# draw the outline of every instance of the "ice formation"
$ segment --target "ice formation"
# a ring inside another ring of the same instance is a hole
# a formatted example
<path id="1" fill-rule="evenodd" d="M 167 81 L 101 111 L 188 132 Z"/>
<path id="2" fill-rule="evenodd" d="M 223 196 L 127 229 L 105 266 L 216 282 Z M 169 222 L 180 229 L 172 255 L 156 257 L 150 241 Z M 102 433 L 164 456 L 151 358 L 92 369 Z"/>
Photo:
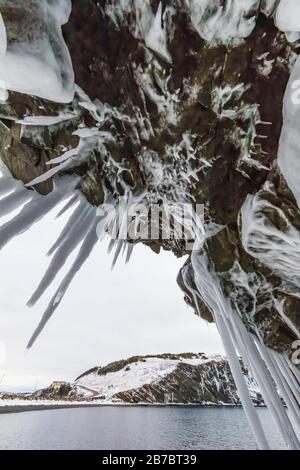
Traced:
<path id="1" fill-rule="evenodd" d="M 249 195 L 246 200 L 241 209 L 242 225 L 242 238 L 243 246 L 250 255 L 258 259 L 275 272 L 280 277 L 298 286 L 300 282 L 300 233 L 290 222 L 281 208 L 275 206 L 261 196 L 257 195 Z M 267 214 L 273 211 L 286 227 L 283 231 L 271 224 Z"/>
<path id="2" fill-rule="evenodd" d="M 281 170 L 296 198 L 299 208 L 300 206 L 300 150 L 299 134 L 300 128 L 300 58 L 298 58 L 291 75 L 286 91 L 284 99 L 283 112 L 284 117 L 278 155 L 278 163 Z"/>
<path id="3" fill-rule="evenodd" d="M 297 378 L 292 372 L 289 360 L 285 358 L 278 359 L 276 355 L 267 349 L 260 341 L 249 334 L 237 313 L 233 309 L 229 300 L 224 297 L 218 278 L 209 271 L 207 257 L 200 251 L 194 251 L 192 255 L 192 263 L 196 288 L 193 288 L 187 272 L 184 277 L 186 285 L 192 296 L 204 300 L 212 312 L 222 340 L 244 409 L 260 449 L 268 449 L 268 444 L 264 432 L 250 397 L 238 358 L 237 351 L 241 354 L 244 362 L 257 382 L 280 435 L 289 449 L 300 449 L 300 444 L 297 437 L 300 427 L 299 404 L 299 394 L 293 396 L 293 389 L 299 389 L 300 384 Z M 287 411 L 284 407 L 278 395 L 276 385 L 281 392 L 287 406 Z M 281 374 L 277 372 L 280 366 L 284 369 L 284 380 L 281 379 Z"/>
<path id="4" fill-rule="evenodd" d="M 5 22 L 0 12 L 0 89 L 5 90 L 11 90 L 26 94 L 35 95 L 52 101 L 65 103 L 72 101 L 74 94 L 74 75 L 70 56 L 62 35 L 61 26 L 67 22 L 71 11 L 71 0 L 30 0 L 32 11 L 32 18 L 23 16 L 21 24 L 24 36 L 10 38 L 9 31 L 5 26 Z M 34 26 L 29 35 L 25 33 L 25 22 L 30 20 Z M 16 7 L 22 7 L 23 0 Z M 2 100 L 6 92 L 2 91 Z M 0 9 L 2 3 L 8 3 L 0 1 Z"/>
<path id="5" fill-rule="evenodd" d="M 220 6 L 219 1 L 203 0 L 187 0 L 188 9 L 192 24 L 201 37 L 211 42 L 215 41 L 225 43 L 234 40 L 238 40 L 249 36 L 254 28 L 256 23 L 257 8 L 259 7 L 260 0 L 242 0 L 225 2 L 224 6 Z M 207 15 L 208 11 L 214 11 L 214 14 L 207 19 Z"/>
<path id="6" fill-rule="evenodd" d="M 71 0 L 31 0 L 31 16 L 23 21 L 36 20 L 33 39 L 25 35 L 13 41 L 4 10 L 0 16 L 0 101 L 8 99 L 7 89 L 61 103 L 73 102 L 50 116 L 45 112 L 30 114 L 17 119 L 8 113 L 8 119 L 21 127 L 20 134 L 40 143 L 42 128 L 51 132 L 69 124 L 68 132 L 78 141 L 75 146 L 58 146 L 59 150 L 45 164 L 49 170 L 37 174 L 26 186 L 12 178 L 5 167 L 1 165 L 0 194 L 0 215 L 8 217 L 0 227 L 0 249 L 13 238 L 28 229 L 49 211 L 65 200 L 65 205 L 58 215 L 69 213 L 68 222 L 48 253 L 51 257 L 48 269 L 28 303 L 34 305 L 45 292 L 72 253 L 77 252 L 74 261 L 50 302 L 28 345 L 32 345 L 62 300 L 70 283 L 91 253 L 96 243 L 115 230 L 117 222 L 114 210 L 97 210 L 97 204 L 88 203 L 82 189 L 86 181 L 76 175 L 76 169 L 93 162 L 109 183 L 103 190 L 103 205 L 116 203 L 115 196 L 121 193 L 129 205 L 150 204 L 158 201 L 162 204 L 194 202 L 193 188 L 201 192 L 199 173 L 205 175 L 217 161 L 216 171 L 220 185 L 227 177 L 220 165 L 222 151 L 208 161 L 204 152 L 211 139 L 218 138 L 218 125 L 207 127 L 208 138 L 199 144 L 196 133 L 189 128 L 193 115 L 188 114 L 182 130 L 181 119 L 185 110 L 180 101 L 179 92 L 172 81 L 172 57 L 170 43 L 175 31 L 172 18 L 183 8 L 193 33 L 209 43 L 204 52 L 215 60 L 214 49 L 220 44 L 233 48 L 241 44 L 254 30 L 260 9 L 275 16 L 278 27 L 292 40 L 297 40 L 299 30 L 299 1 L 219 0 L 186 0 L 182 2 L 159 2 L 154 12 L 150 0 L 110 0 L 105 3 L 105 13 L 119 31 L 126 26 L 137 42 L 137 50 L 143 52 L 143 61 L 132 65 L 132 74 L 144 112 L 133 102 L 120 107 L 92 99 L 75 84 L 69 53 L 61 34 L 61 27 L 69 17 Z M 197 241 L 199 249 L 191 254 L 193 277 L 185 266 L 182 273 L 186 289 L 200 314 L 200 303 L 204 302 L 211 313 L 221 335 L 244 408 L 260 449 L 269 447 L 243 376 L 237 350 L 259 385 L 279 433 L 289 449 L 299 449 L 299 371 L 290 361 L 286 354 L 278 354 L 266 348 L 258 330 L 255 337 L 247 330 L 233 297 L 227 297 L 219 275 L 212 271 L 210 261 L 201 249 L 223 226 L 209 219 L 204 228 L 192 210 L 189 220 L 198 225 Z M 268 182 L 259 193 L 246 195 L 241 211 L 241 242 L 244 253 L 268 268 L 286 285 L 300 286 L 300 233 L 281 206 L 274 202 L 276 190 Z M 184 86 L 190 93 L 187 99 L 192 107 L 200 106 L 205 114 L 214 113 L 218 124 L 228 119 L 227 142 L 240 152 L 234 170 L 248 180 L 259 171 L 270 172 L 273 167 L 256 158 L 256 154 L 264 154 L 257 142 L 257 126 L 271 124 L 260 121 L 260 104 L 244 99 L 248 91 L 246 83 L 223 83 L 220 77 L 230 62 L 227 50 L 226 61 L 213 71 L 215 83 L 211 90 L 211 102 L 201 101 L 204 84 L 185 80 Z M 298 124 L 300 100 L 300 59 L 298 59 L 290 78 L 284 101 L 284 119 L 277 164 L 300 205 Z M 228 273 L 240 289 L 244 287 L 256 302 L 255 284 L 258 278 L 254 274 L 251 287 L 248 275 L 237 261 Z M 129 260 L 134 244 L 122 238 L 124 212 L 118 238 L 110 240 L 109 251 L 114 251 L 113 266 L 122 253 Z M 267 80 L 278 58 L 268 59 L 268 52 L 262 52 L 250 66 Z M 127 129 L 135 151 L 135 168 L 126 165 L 123 155 L 128 149 L 120 129 Z M 299 338 L 299 331 L 285 313 L 281 301 L 274 298 L 273 302 L 285 326 Z M 175 141 L 165 142 L 163 162 L 158 150 L 169 129 L 178 131 L 176 125 L 181 130 Z M 50 179 L 54 182 L 54 190 L 44 197 L 32 188 Z M 147 181 L 147 187 L 134 193 L 128 180 L 141 177 Z M 147 106 L 157 111 L 157 121 L 162 127 L 161 135 L 154 129 Z M 122 152 L 113 154 L 114 146 L 121 134 Z M 90 170 L 92 183 L 96 185 L 98 181 Z M 86 125 L 83 115 L 92 121 L 93 125 Z M 11 2 L 0 0 L 0 9 Z M 197 157 L 201 164 L 196 171 L 195 164 Z M 277 389 L 285 403 L 287 410 L 278 395 Z M 278 63 L 287 59 L 279 56 Z"/>

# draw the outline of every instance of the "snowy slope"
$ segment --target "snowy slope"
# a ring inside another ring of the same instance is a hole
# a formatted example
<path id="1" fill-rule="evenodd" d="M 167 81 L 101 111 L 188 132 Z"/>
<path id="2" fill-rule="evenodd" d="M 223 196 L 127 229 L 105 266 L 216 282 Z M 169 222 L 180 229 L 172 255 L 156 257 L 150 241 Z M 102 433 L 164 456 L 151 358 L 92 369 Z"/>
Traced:
<path id="1" fill-rule="evenodd" d="M 76 385 L 90 388 L 99 394 L 110 397 L 118 393 L 143 386 L 143 385 L 158 381 L 174 371 L 180 362 L 194 365 L 198 365 L 209 362 L 213 359 L 218 361 L 222 360 L 222 356 L 216 356 L 204 357 L 200 357 L 192 359 L 184 359 L 179 356 L 178 359 L 164 359 L 157 357 L 143 358 L 139 361 L 130 364 L 116 372 L 111 372 L 104 375 L 99 375 L 98 371 L 93 372 L 76 380 Z"/>
<path id="2" fill-rule="evenodd" d="M 120 401 L 134 403 L 197 403 L 206 404 L 217 403 L 240 404 L 227 360 L 219 355 L 206 355 L 201 353 L 189 356 L 179 355 L 149 356 L 129 359 L 123 363 L 114 363 L 103 368 L 96 368 L 84 374 L 75 381 L 75 385 L 78 391 L 82 393 L 87 397 L 101 398 L 106 401 Z M 255 402 L 260 402 L 260 394 L 254 381 L 245 369 L 245 379 Z"/>

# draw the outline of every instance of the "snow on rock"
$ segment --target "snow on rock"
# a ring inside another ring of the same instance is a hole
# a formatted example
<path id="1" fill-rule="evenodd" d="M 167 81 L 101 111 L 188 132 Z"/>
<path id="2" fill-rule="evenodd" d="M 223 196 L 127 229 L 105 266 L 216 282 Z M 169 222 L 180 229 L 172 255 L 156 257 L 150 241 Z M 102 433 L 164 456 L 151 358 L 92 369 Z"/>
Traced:
<path id="1" fill-rule="evenodd" d="M 225 43 L 234 39 L 241 39 L 250 35 L 254 28 L 256 23 L 256 16 L 260 1 L 258 0 L 236 0 L 225 2 L 221 2 L 218 0 L 186 0 L 191 21 L 193 26 L 202 38 L 210 42 L 215 41 Z"/>
<path id="2" fill-rule="evenodd" d="M 168 34 L 167 27 L 167 20 L 170 14 L 175 14 L 176 10 L 174 8 L 166 6 L 162 12 L 162 3 L 160 2 L 158 6 L 157 11 L 153 13 L 150 0 L 116 0 L 113 2 L 107 2 L 105 9 L 107 15 L 118 25 L 127 23 L 129 17 L 134 11 L 136 23 L 130 25 L 133 35 L 144 42 L 146 46 L 167 62 L 171 62 L 171 57 L 167 45 Z"/>
<path id="3" fill-rule="evenodd" d="M 94 399 L 101 398 L 106 402 L 145 403 L 182 403 L 221 404 L 240 404 L 230 370 L 226 358 L 219 355 L 191 354 L 186 353 L 181 355 L 167 354 L 156 356 L 140 356 L 113 363 L 103 368 L 96 368 L 86 372 L 74 382 L 78 393 Z M 244 370 L 245 377 L 251 396 L 255 403 L 262 404 L 261 395 L 256 383 L 246 370 Z"/>
<path id="4" fill-rule="evenodd" d="M 90 373 L 86 373 L 78 378 L 75 383 L 77 386 L 84 387 L 105 396 L 107 400 L 118 393 L 141 387 L 146 384 L 154 383 L 162 379 L 173 372 L 177 369 L 178 364 L 183 363 L 191 365 L 199 365 L 211 362 L 212 360 L 221 362 L 224 358 L 218 355 L 205 356 L 200 354 L 192 358 L 179 357 L 171 359 L 159 357 L 145 357 L 137 358 L 135 362 L 125 361 L 123 366 L 119 370 L 101 374 L 101 368 L 97 369 Z"/>
<path id="5" fill-rule="evenodd" d="M 67 22 L 71 11 L 71 0 L 30 0 L 30 2 L 26 2 L 32 14 L 24 15 L 20 25 L 21 31 L 16 38 L 12 32 L 11 42 L 10 37 L 9 19 L 5 18 L 5 8 L 0 5 L 2 16 L 0 12 L 0 92 L 0 100 L 6 98 L 5 90 L 10 90 L 43 98 L 56 102 L 66 103 L 72 101 L 74 94 L 74 75 L 70 56 L 62 35 L 61 26 Z M 24 8 L 22 0 L 16 8 Z M 8 10 L 12 6 L 5 5 Z M 27 26 L 30 21 L 30 27 Z"/>
<path id="6" fill-rule="evenodd" d="M 96 372 L 78 379 L 76 382 L 77 385 L 88 387 L 107 398 L 109 398 L 117 393 L 140 387 L 153 381 L 160 379 L 164 377 L 176 369 L 178 361 L 170 360 L 166 360 L 155 358 L 150 359 L 146 359 L 145 362 L 136 362 L 116 372 L 108 373 L 104 375 L 100 375 Z"/>
<path id="7" fill-rule="evenodd" d="M 300 284 L 300 235 L 299 230 L 292 225 L 281 208 L 274 205 L 262 197 L 256 194 L 255 196 L 249 195 L 241 208 L 242 226 L 242 238 L 243 246 L 250 255 L 258 259 L 272 270 L 282 279 L 290 282 L 296 286 Z M 273 224 L 266 214 L 272 214 L 273 212 L 276 216 L 278 221 L 285 226 L 285 231 L 281 230 Z"/>
<path id="8" fill-rule="evenodd" d="M 2 58 L 6 53 L 7 45 L 7 43 L 6 31 L 2 16 L 0 11 L 0 62 Z M 5 83 L 0 78 L 0 101 L 4 101 L 6 100 L 8 96 L 7 92 L 5 88 Z"/>
<path id="9" fill-rule="evenodd" d="M 260 4 L 260 8 L 262 12 L 263 12 L 268 16 L 273 14 L 276 8 L 277 3 L 278 5 L 278 0 L 261 0 Z"/>
<path id="10" fill-rule="evenodd" d="M 0 54 L 1 56 L 5 54 L 6 52 L 7 46 L 7 42 L 6 31 L 2 16 L 0 11 Z"/>
<path id="11" fill-rule="evenodd" d="M 277 8 L 276 13 L 276 23 L 279 29 L 285 32 L 300 32 L 300 4 L 299 0 L 281 0 Z"/>
<path id="12" fill-rule="evenodd" d="M 300 123 L 300 58 L 298 58 L 296 62 L 288 83 L 285 94 L 283 108 L 283 124 L 278 153 L 278 163 L 281 171 L 285 178 L 297 201 L 299 208 L 300 206 L 300 143 L 299 139 Z"/>

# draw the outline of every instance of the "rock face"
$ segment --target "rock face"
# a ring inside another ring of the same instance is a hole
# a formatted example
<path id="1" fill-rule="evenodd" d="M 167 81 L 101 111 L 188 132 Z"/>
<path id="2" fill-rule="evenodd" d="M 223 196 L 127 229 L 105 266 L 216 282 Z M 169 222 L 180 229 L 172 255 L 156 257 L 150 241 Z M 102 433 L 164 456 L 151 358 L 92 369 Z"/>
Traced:
<path id="1" fill-rule="evenodd" d="M 107 402 L 141 404 L 190 404 L 213 405 L 241 405 L 227 359 L 220 356 L 208 356 L 202 353 L 198 354 L 186 353 L 184 354 L 168 354 L 148 356 L 137 356 L 124 360 L 112 363 L 102 368 L 97 367 L 83 374 L 72 384 L 55 384 L 46 389 L 41 390 L 32 395 L 29 399 L 52 399 L 56 400 L 69 399 L 84 399 L 101 400 Z M 242 367 L 254 404 L 259 405 L 263 404 L 263 399 L 257 385 L 250 375 L 247 369 Z"/>
<path id="2" fill-rule="evenodd" d="M 270 247 L 269 256 L 262 256 L 262 249 L 256 247 L 245 221 L 255 215 L 260 221 L 261 233 L 269 226 L 284 238 L 289 230 L 300 231 L 299 211 L 294 197 L 278 167 L 277 155 L 282 123 L 282 102 L 290 73 L 297 56 L 297 42 L 290 43 L 276 27 L 272 15 L 277 3 L 248 0 L 244 2 L 203 1 L 200 8 L 196 1 L 150 0 L 89 0 L 73 2 L 71 16 L 62 29 L 71 56 L 77 85 L 74 100 L 67 105 L 51 102 L 41 98 L 10 92 L 8 99 L 0 104 L 0 156 L 14 177 L 32 185 L 43 195 L 53 190 L 53 178 L 71 174 L 79 176 L 77 188 L 89 204 L 96 207 L 124 196 L 142 204 L 203 204 L 206 237 L 203 249 L 208 258 L 210 271 L 215 273 L 224 294 L 249 330 L 271 348 L 281 352 L 291 352 L 291 344 L 300 334 L 299 304 L 299 284 L 283 270 L 273 268 L 272 260 L 276 255 L 276 247 Z M 186 300 L 196 312 L 209 321 L 213 320 L 211 308 L 199 294 L 195 299 L 187 285 L 195 287 L 195 271 L 190 257 L 177 279 L 185 294 Z M 2 17 L 7 30 L 8 47 L 12 47 L 16 39 L 14 26 L 24 5 L 14 10 L 11 2 L 2 0 L 0 4 Z M 167 240 L 159 237 L 154 240 L 142 239 L 157 253 L 161 247 L 181 256 L 188 252 L 184 243 L 175 237 Z M 26 15 L 33 15 L 40 31 L 40 19 L 36 15 L 36 1 L 26 2 Z M 49 318 L 60 301 L 55 300 L 43 322 Z M 253 195 L 259 203 L 245 206 L 245 201 Z M 299 259 L 296 249 L 294 256 Z"/>

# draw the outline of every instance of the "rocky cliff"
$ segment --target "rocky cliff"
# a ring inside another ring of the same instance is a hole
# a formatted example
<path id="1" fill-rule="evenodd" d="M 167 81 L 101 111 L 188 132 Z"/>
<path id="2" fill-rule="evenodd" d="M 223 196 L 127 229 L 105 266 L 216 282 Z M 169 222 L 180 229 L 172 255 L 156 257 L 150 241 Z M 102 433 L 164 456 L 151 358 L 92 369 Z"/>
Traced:
<path id="1" fill-rule="evenodd" d="M 186 353 L 184 354 L 170 354 L 142 356 L 136 356 L 87 371 L 75 380 L 74 384 L 55 382 L 48 388 L 37 392 L 29 399 L 54 399 L 58 400 L 69 399 L 100 400 L 104 402 L 143 404 L 189 404 L 212 405 L 241 405 L 240 401 L 228 362 L 224 356 Z M 246 368 L 242 367 L 254 404 L 259 405 L 263 404 L 263 400 L 257 385 Z"/>

